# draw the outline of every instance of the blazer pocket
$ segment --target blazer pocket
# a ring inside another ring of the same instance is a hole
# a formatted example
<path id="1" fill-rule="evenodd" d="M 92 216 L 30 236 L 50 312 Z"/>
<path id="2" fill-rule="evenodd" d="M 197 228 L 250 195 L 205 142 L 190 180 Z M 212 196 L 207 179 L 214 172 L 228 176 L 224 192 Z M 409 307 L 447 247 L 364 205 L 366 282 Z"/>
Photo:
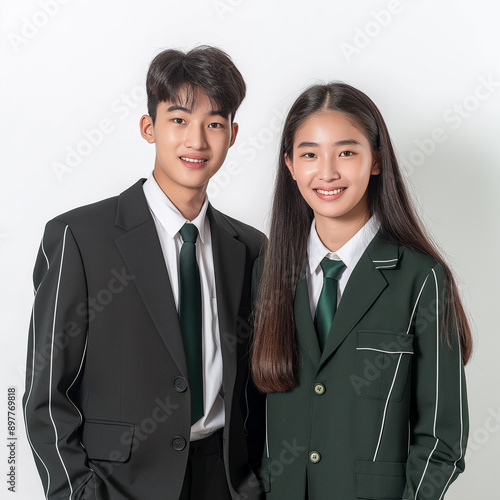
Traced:
<path id="1" fill-rule="evenodd" d="M 119 462 L 125 462 L 129 460 L 131 453 L 132 444 L 134 441 L 135 425 L 128 423 L 100 420 L 88 419 L 84 421 L 81 432 L 81 441 L 86 450 L 89 460 L 101 460 Z"/>
<path id="2" fill-rule="evenodd" d="M 404 490 L 406 482 L 406 464 L 394 462 L 379 462 L 356 460 L 355 465 L 357 499 L 383 500 L 401 500 Z"/>
<path id="3" fill-rule="evenodd" d="M 351 382 L 357 394 L 362 397 L 385 401 L 389 396 L 391 401 L 400 401 L 404 394 L 409 368 L 413 353 L 413 341 L 414 335 L 404 333 L 368 330 L 359 330 L 357 334 L 357 341 L 355 371 L 351 378 Z"/>

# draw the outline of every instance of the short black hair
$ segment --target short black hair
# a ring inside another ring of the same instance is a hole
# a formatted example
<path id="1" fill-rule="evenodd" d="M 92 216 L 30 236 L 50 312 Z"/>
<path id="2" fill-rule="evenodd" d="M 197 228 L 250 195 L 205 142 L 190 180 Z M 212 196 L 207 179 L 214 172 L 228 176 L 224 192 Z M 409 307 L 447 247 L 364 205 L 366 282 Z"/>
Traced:
<path id="1" fill-rule="evenodd" d="M 158 104 L 168 100 L 179 105 L 194 106 L 197 93 L 201 91 L 207 95 L 214 109 L 229 117 L 233 122 L 235 114 L 246 94 L 246 87 L 243 77 L 230 58 L 224 51 L 214 47 L 205 45 L 196 47 L 186 53 L 179 50 L 171 49 L 164 50 L 155 57 L 151 63 L 148 71 L 146 83 L 148 102 L 148 113 L 155 123 Z"/>

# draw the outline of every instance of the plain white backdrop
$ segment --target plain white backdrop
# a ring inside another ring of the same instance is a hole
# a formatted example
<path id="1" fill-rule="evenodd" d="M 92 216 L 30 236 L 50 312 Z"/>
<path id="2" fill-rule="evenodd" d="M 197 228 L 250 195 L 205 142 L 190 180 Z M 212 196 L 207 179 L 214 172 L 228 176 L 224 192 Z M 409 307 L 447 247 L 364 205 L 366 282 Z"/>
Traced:
<path id="1" fill-rule="evenodd" d="M 146 111 L 144 81 L 149 62 L 160 50 L 171 47 L 186 50 L 198 44 L 216 45 L 230 54 L 247 81 L 248 94 L 236 117 L 241 127 L 238 139 L 209 189 L 211 201 L 218 209 L 266 231 L 275 170 L 277 146 L 284 114 L 304 86 L 320 81 L 341 80 L 360 88 L 374 100 L 384 115 L 424 221 L 456 271 L 461 293 L 474 324 L 475 352 L 467 370 L 471 426 L 466 472 L 450 487 L 448 499 L 493 498 L 496 494 L 500 446 L 500 340 L 496 310 L 500 302 L 499 283 L 500 147 L 500 38 L 498 28 L 499 7 L 495 0 L 462 1 L 334 0 L 195 0 L 189 1 L 1 0 L 1 11 L 0 218 L 1 309 L 0 460 L 0 497 L 30 500 L 44 497 L 23 427 L 21 407 L 28 328 L 33 295 L 31 274 L 45 222 L 61 212 L 119 193 L 152 170 L 155 150 L 140 137 L 138 120 Z M 16 495 L 8 492 L 7 388 L 17 387 Z"/>

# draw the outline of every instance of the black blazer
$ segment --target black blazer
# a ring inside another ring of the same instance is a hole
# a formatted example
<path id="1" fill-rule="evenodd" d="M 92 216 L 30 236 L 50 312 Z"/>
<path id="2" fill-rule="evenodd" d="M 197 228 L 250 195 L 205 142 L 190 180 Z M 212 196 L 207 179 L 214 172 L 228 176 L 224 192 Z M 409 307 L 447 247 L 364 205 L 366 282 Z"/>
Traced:
<path id="1" fill-rule="evenodd" d="M 30 328 L 24 409 L 28 436 L 47 498 L 52 499 L 137 500 L 176 499 L 180 494 L 188 455 L 190 430 L 190 396 L 187 369 L 177 314 L 166 267 L 155 226 L 144 196 L 141 180 L 119 196 L 63 214 L 47 224 L 34 271 L 35 297 Z M 253 228 L 226 216 L 209 206 L 207 214 L 211 228 L 223 369 L 223 394 L 225 402 L 224 454 L 228 481 L 234 498 L 258 499 L 259 486 L 248 464 L 247 441 L 250 446 L 250 455 L 256 457 L 262 454 L 263 428 L 261 400 L 249 379 L 248 352 L 251 272 L 265 237 Z"/>

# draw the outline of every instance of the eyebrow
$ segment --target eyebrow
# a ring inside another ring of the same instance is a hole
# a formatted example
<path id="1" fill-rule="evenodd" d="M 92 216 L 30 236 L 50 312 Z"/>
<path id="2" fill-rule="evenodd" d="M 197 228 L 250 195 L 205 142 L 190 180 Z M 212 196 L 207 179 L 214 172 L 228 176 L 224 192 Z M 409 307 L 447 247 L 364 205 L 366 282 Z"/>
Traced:
<path id="1" fill-rule="evenodd" d="M 359 141 L 352 139 L 347 139 L 345 140 L 338 141 L 332 144 L 335 146 L 356 145 L 360 145 Z M 318 143 L 314 142 L 302 141 L 297 147 L 297 148 L 301 148 L 318 147 L 319 145 Z"/>
<path id="2" fill-rule="evenodd" d="M 184 112 L 191 114 L 193 110 L 184 106 L 177 105 L 173 105 L 168 108 L 167 107 L 167 112 L 181 111 Z M 227 119 L 230 117 L 226 117 L 223 111 L 218 109 L 213 109 L 215 110 L 211 110 L 208 116 L 219 116 L 225 119 Z"/>
<path id="3" fill-rule="evenodd" d="M 177 111 L 181 111 L 185 112 L 190 113 L 193 111 L 183 106 L 177 105 L 173 105 L 168 108 L 167 107 L 167 112 Z"/>

